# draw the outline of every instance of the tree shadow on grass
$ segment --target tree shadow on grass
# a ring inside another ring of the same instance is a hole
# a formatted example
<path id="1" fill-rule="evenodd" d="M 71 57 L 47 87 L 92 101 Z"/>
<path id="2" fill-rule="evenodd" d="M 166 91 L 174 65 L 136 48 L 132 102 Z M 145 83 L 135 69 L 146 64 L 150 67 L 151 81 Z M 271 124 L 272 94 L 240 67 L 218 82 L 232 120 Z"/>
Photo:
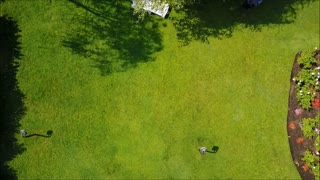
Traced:
<path id="1" fill-rule="evenodd" d="M 302 8 L 304 4 L 316 1 L 314 0 L 265 0 L 257 8 L 246 9 L 242 6 L 245 0 L 199 0 L 198 3 L 187 6 L 179 11 L 175 16 L 171 16 L 170 18 L 175 26 L 178 38 L 182 45 L 187 45 L 193 40 L 208 42 L 208 37 L 211 36 L 218 38 L 226 38 L 231 37 L 235 27 L 240 24 L 242 24 L 253 31 L 260 31 L 262 26 L 276 24 L 286 24 L 294 22 L 296 18 L 298 9 Z M 300 7 L 296 8 L 298 4 Z"/>
<path id="2" fill-rule="evenodd" d="M 75 53 L 90 59 L 94 60 L 95 64 L 101 71 L 101 75 L 107 75 L 111 73 L 125 71 L 130 68 L 135 67 L 140 63 L 154 60 L 153 54 L 161 50 L 162 48 L 162 38 L 158 28 L 158 22 L 151 17 L 147 17 L 144 21 L 137 22 L 138 18 L 134 16 L 130 1 L 106 0 L 69 0 L 69 2 L 74 4 L 78 8 L 82 9 L 82 13 L 74 16 L 74 24 L 77 24 L 66 37 L 63 43 L 65 47 L 71 48 L 71 50 Z"/>
<path id="3" fill-rule="evenodd" d="M 17 179 L 15 170 L 14 170 L 7 165 L 7 162 L 11 161 L 14 157 L 23 152 L 25 149 L 23 145 L 18 143 L 15 135 L 18 131 L 19 126 L 19 122 L 25 112 L 25 107 L 23 102 L 24 96 L 22 92 L 19 89 L 16 78 L 16 73 L 19 65 L 17 60 L 21 58 L 19 38 L 19 33 L 20 31 L 16 21 L 9 17 L 5 15 L 6 16 L 0 16 L 0 55 L 1 59 L 0 64 L 0 133 L 0 175 L 1 179 Z"/>

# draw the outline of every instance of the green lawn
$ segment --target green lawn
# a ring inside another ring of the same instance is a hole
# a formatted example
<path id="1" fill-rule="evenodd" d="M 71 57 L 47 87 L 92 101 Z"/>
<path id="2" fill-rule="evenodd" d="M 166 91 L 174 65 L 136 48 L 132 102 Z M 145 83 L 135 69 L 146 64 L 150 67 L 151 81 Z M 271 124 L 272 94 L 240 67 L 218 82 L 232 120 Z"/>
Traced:
<path id="1" fill-rule="evenodd" d="M 300 177 L 292 161 L 287 136 L 286 125 L 289 84 L 291 68 L 295 54 L 302 49 L 319 46 L 319 1 L 295 6 L 296 19 L 289 23 L 272 23 L 260 24 L 259 29 L 247 28 L 245 22 L 238 21 L 230 26 L 232 30 L 232 37 L 218 37 L 210 33 L 207 37 L 209 43 L 191 40 L 186 46 L 182 46 L 173 23 L 174 19 L 163 19 L 153 16 L 139 23 L 131 16 L 130 1 L 126 3 L 107 1 L 98 2 L 96 9 L 84 0 L 84 6 L 67 1 L 57 0 L 6 0 L 0 4 L 1 14 L 8 14 L 17 20 L 21 31 L 21 58 L 17 75 L 19 87 L 25 96 L 26 113 L 20 121 L 21 129 L 26 129 L 29 134 L 44 134 L 49 130 L 54 131 L 51 138 L 36 136 L 23 139 L 17 134 L 18 141 L 24 144 L 26 151 L 16 156 L 9 164 L 16 172 L 19 179 L 77 179 L 81 178 L 92 179 L 168 179 L 299 179 Z M 219 150 L 216 154 L 208 153 L 203 157 L 198 150 L 201 146 L 211 147 L 214 145 L 219 146 Z M 178 17 L 177 13 L 172 11 L 171 17 Z M 232 16 L 225 20 L 232 21 Z"/>

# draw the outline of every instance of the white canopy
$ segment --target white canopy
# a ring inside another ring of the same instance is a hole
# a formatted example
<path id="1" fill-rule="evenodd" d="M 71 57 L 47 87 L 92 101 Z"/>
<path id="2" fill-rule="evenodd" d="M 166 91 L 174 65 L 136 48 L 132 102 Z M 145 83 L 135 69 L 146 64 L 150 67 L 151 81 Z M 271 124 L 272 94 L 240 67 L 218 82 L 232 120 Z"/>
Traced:
<path id="1" fill-rule="evenodd" d="M 144 7 L 142 8 L 150 13 L 153 13 L 158 15 L 164 18 L 168 12 L 169 8 L 169 4 L 165 3 L 160 3 L 156 6 L 155 6 L 153 1 L 149 0 L 142 0 L 144 3 Z M 132 0 L 132 7 L 135 8 L 136 6 L 136 0 Z"/>

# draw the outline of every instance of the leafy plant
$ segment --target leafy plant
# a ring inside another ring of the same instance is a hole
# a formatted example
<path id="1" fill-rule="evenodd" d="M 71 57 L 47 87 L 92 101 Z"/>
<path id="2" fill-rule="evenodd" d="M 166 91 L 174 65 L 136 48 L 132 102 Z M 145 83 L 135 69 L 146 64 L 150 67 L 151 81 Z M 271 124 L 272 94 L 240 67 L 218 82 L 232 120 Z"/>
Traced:
<path id="1" fill-rule="evenodd" d="M 311 151 L 307 150 L 305 154 L 301 160 L 305 162 L 308 166 L 310 168 L 312 168 L 314 165 L 314 160 L 315 162 L 314 156 Z"/>
<path id="2" fill-rule="evenodd" d="M 311 151 L 306 151 L 306 154 L 300 159 L 303 161 L 308 165 L 308 167 L 314 171 L 314 170 L 318 168 L 314 168 L 319 165 L 319 156 L 313 155 Z"/>
<path id="3" fill-rule="evenodd" d="M 312 169 L 313 172 L 316 178 L 317 176 L 319 180 L 319 166 L 318 168 L 319 164 L 319 156 L 313 155 L 311 151 L 307 150 L 303 158 L 300 159 L 305 162 L 309 169 Z"/>
<path id="4" fill-rule="evenodd" d="M 312 138 L 316 136 L 317 134 L 315 130 L 316 124 L 316 119 L 308 118 L 303 118 L 302 121 L 303 127 L 302 125 L 302 130 L 305 137 Z"/>
<path id="5" fill-rule="evenodd" d="M 310 49 L 303 51 L 301 54 L 300 58 L 298 59 L 298 63 L 304 67 L 302 68 L 311 68 L 313 64 L 317 63 L 316 62 L 316 59 L 314 57 L 315 53 L 313 49 Z"/>
<path id="6" fill-rule="evenodd" d="M 309 89 L 305 87 L 303 88 L 298 91 L 297 90 L 296 96 L 298 101 L 300 105 L 303 109 L 307 109 L 307 110 L 311 108 L 311 102 L 314 100 L 315 96 L 313 93 L 311 93 Z"/>
<path id="7" fill-rule="evenodd" d="M 307 109 L 307 110 L 311 108 L 311 103 L 315 98 L 315 92 L 318 86 L 317 81 L 318 83 L 318 73 L 316 69 L 302 69 L 294 79 L 293 79 L 296 83 L 296 95 L 297 99 L 300 104 L 302 108 Z"/>
<path id="8" fill-rule="evenodd" d="M 302 129 L 305 136 L 309 136 L 306 134 L 310 133 L 310 137 L 312 133 L 314 137 L 315 135 L 316 137 L 314 143 L 314 150 L 313 154 L 312 151 L 306 151 L 305 155 L 301 160 L 305 162 L 304 166 L 302 167 L 305 169 L 311 169 L 314 175 L 316 180 L 320 180 L 320 169 L 319 164 L 320 159 L 319 155 L 320 151 L 320 137 L 315 130 L 315 128 L 319 127 L 320 121 L 320 113 L 318 113 L 316 117 L 314 119 L 308 118 L 302 120 L 303 122 L 303 127 Z"/>
<path id="9" fill-rule="evenodd" d="M 318 73 L 316 69 L 302 69 L 298 74 L 296 78 L 295 76 L 295 80 L 297 83 L 297 88 L 299 88 L 299 89 L 305 86 L 312 87 L 316 86 L 316 82 L 318 81 L 317 74 L 318 76 Z"/>

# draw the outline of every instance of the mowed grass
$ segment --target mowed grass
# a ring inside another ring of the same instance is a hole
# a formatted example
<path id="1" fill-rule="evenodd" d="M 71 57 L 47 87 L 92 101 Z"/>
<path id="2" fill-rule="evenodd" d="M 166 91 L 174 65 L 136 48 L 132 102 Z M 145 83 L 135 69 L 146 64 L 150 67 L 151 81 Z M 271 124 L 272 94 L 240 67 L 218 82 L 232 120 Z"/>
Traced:
<path id="1" fill-rule="evenodd" d="M 319 46 L 319 2 L 307 4 L 298 13 L 295 22 L 288 24 L 263 26 L 261 31 L 252 31 L 241 24 L 235 26 L 232 37 L 220 39 L 209 37 L 209 44 L 195 41 L 186 46 L 181 46 L 176 37 L 176 31 L 170 20 L 153 17 L 155 22 L 166 23 L 166 26 L 160 26 L 162 50 L 152 54 L 155 60 L 139 64 L 122 72 L 115 72 L 103 75 L 92 59 L 73 52 L 63 44 L 70 31 L 78 27 L 74 14 L 84 14 L 84 10 L 69 2 L 61 1 L 6 1 L 1 4 L 1 15 L 6 13 L 18 20 L 21 30 L 22 56 L 17 77 L 20 89 L 25 95 L 26 114 L 20 122 L 22 129 L 26 129 L 30 135 L 34 133 L 45 135 L 48 130 L 54 131 L 51 138 L 35 136 L 23 139 L 17 134 L 19 140 L 27 149 L 8 164 L 17 171 L 18 178 L 23 179 L 90 179 L 162 179 L 166 178 L 181 179 L 300 179 L 291 158 L 286 128 L 287 104 L 291 68 L 295 54 L 302 49 Z M 204 157 L 200 155 L 198 148 L 205 146 L 209 148 L 215 145 L 220 147 L 216 154 L 207 153 Z"/>

